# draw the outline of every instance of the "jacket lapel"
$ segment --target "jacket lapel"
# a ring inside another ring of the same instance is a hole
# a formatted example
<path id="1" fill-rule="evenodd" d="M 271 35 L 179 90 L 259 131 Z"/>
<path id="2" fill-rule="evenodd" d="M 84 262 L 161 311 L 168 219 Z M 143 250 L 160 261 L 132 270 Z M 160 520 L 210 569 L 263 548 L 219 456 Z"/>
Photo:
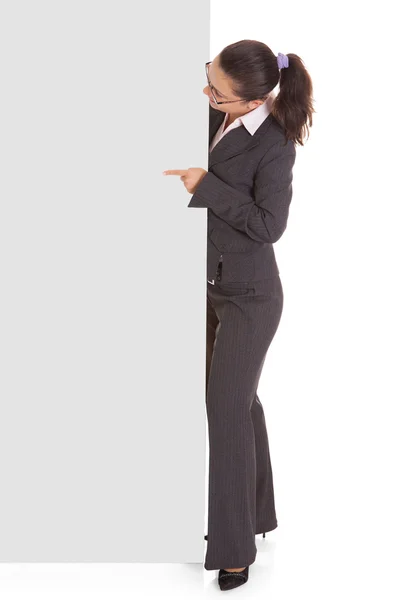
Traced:
<path id="1" fill-rule="evenodd" d="M 220 162 L 224 161 L 237 155 L 247 151 L 255 146 L 259 144 L 261 137 L 265 132 L 271 121 L 269 114 L 254 135 L 251 135 L 244 126 L 236 127 L 224 135 L 209 154 L 209 168 Z M 226 113 L 213 109 L 210 105 L 209 134 L 209 145 L 217 132 L 223 121 Z"/>
<path id="2" fill-rule="evenodd" d="M 211 142 L 222 123 L 226 114 L 213 108 L 210 104 L 209 111 L 209 147 L 211 144 Z"/>

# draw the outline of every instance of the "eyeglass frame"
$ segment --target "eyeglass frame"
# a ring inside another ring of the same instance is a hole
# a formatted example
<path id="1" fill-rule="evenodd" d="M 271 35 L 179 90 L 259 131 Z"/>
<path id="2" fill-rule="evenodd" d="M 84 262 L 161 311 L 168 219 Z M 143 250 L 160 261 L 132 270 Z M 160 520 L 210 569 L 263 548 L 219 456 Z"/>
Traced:
<path id="1" fill-rule="evenodd" d="M 205 68 L 207 81 L 214 101 L 217 105 L 229 103 L 241 102 L 245 102 L 246 101 L 242 99 L 227 101 L 217 101 L 214 94 L 212 85 L 210 82 L 208 75 L 208 65 L 212 63 L 212 61 L 209 61 L 205 63 Z"/>

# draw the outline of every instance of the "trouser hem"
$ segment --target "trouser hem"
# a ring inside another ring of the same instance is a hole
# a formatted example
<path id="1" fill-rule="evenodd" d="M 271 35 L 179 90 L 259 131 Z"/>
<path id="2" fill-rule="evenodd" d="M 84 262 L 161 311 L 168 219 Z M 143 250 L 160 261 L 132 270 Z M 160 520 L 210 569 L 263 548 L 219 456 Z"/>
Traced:
<path id="1" fill-rule="evenodd" d="M 269 532 L 277 528 L 278 524 L 276 520 L 274 523 L 265 524 L 263 527 L 262 525 L 257 527 L 255 532 L 256 536 L 258 534 Z"/>
<path id="2" fill-rule="evenodd" d="M 223 565 L 215 563 L 207 562 L 204 563 L 204 569 L 209 570 L 214 570 L 234 568 L 238 568 L 248 566 L 254 563 L 256 559 L 257 551 L 251 559 L 244 560 L 242 559 L 236 560 L 232 563 L 228 564 L 224 563 Z"/>

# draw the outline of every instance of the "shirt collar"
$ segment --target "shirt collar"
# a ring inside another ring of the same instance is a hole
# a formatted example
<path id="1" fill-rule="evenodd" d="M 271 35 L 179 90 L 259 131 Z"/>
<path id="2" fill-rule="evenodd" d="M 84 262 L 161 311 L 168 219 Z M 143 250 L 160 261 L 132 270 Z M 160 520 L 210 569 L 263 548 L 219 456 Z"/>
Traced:
<path id="1" fill-rule="evenodd" d="M 272 105 L 275 98 L 275 93 L 272 91 L 267 99 L 260 105 L 255 109 L 249 112 L 244 115 L 237 118 L 233 123 L 240 122 L 248 131 L 252 135 L 253 135 L 269 114 L 271 111 Z M 228 119 L 228 114 L 226 114 L 224 121 L 225 124 L 227 117 Z"/>

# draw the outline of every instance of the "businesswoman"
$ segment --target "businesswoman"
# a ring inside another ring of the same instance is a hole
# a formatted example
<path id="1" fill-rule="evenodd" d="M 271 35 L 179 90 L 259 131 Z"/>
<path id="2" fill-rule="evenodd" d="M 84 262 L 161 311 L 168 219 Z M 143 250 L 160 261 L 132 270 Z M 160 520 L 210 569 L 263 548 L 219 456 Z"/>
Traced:
<path id="1" fill-rule="evenodd" d="M 208 171 L 201 168 L 165 171 L 166 175 L 178 175 L 192 196 L 189 206 L 208 208 L 206 402 L 209 438 L 209 488 L 207 549 L 204 568 L 210 570 L 219 569 L 218 582 L 223 591 L 245 583 L 248 579 L 249 567 L 256 559 L 255 535 L 277 528 L 271 462 L 263 407 L 256 393 L 266 354 L 280 322 L 283 306 L 283 290 L 273 247 L 286 229 L 292 195 L 292 172 L 296 155 L 296 144 L 302 145 L 305 132 L 312 123 L 313 104 L 311 79 L 301 59 L 295 54 L 276 56 L 266 44 L 254 40 L 242 40 L 226 47 L 206 66 L 207 84 L 203 91 L 208 96 L 210 105 L 209 138 L 210 146 Z M 279 83 L 279 94 L 271 93 Z"/>

